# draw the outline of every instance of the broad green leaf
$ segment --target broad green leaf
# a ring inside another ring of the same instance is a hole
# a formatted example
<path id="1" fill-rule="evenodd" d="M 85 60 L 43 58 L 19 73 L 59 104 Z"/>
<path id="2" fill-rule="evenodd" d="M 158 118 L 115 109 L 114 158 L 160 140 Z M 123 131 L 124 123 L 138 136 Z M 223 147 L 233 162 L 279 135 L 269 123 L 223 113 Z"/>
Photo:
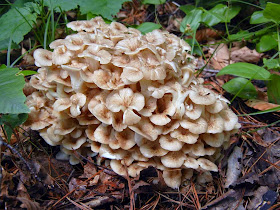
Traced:
<path id="1" fill-rule="evenodd" d="M 79 1 L 77 0 L 45 0 L 44 3 L 44 5 L 50 7 L 48 8 L 53 8 L 56 12 L 60 12 L 61 10 L 63 11 L 67 11 L 77 8 L 77 7 L 79 3 Z M 39 2 L 42 0 L 38 0 Z"/>
<path id="2" fill-rule="evenodd" d="M 202 22 L 208 25 L 208 26 L 212 26 L 217 24 L 220 22 L 230 22 L 230 20 L 238 14 L 241 8 L 238 6 L 232 5 L 234 6 L 227 7 L 227 6 L 222 4 L 218 4 L 213 8 L 208 11 L 206 9 L 202 17 Z"/>
<path id="3" fill-rule="evenodd" d="M 4 69 L 8 67 L 4 64 L 3 63 L 0 67 L 0 69 Z"/>
<path id="4" fill-rule="evenodd" d="M 17 75 L 29 76 L 32 75 L 39 73 L 36 71 L 28 70 L 24 70 L 17 73 Z"/>
<path id="5" fill-rule="evenodd" d="M 4 40 L 0 41 L 0 50 L 4 50 L 8 49 L 9 41 L 9 39 Z M 19 49 L 20 48 L 19 45 L 18 45 L 13 42 L 12 41 L 11 49 Z"/>
<path id="6" fill-rule="evenodd" d="M 203 51 L 202 53 L 201 48 L 200 49 L 198 43 L 195 39 L 194 42 L 195 43 L 192 50 L 193 54 L 201 56 L 203 55 Z M 192 48 L 193 43 L 193 39 L 191 38 L 185 40 Z"/>
<path id="7" fill-rule="evenodd" d="M 187 31 L 188 25 L 190 26 L 192 31 L 196 31 L 200 24 L 202 13 L 203 12 L 199 9 L 193 9 L 184 17 L 180 25 L 180 31 L 184 33 L 185 33 L 189 32 Z"/>
<path id="8" fill-rule="evenodd" d="M 187 13 L 189 12 L 194 9 L 195 9 L 195 6 L 193 5 L 182 5 L 184 6 L 180 6 L 179 9 L 182 10 L 185 14 L 189 14 Z"/>
<path id="9" fill-rule="evenodd" d="M 217 75 L 218 76 L 228 74 L 243 77 L 250 79 L 263 80 L 269 80 L 270 75 L 271 75 L 269 71 L 268 71 L 263 68 L 253 64 L 240 62 L 238 63 L 231 64 L 223 68 Z"/>
<path id="10" fill-rule="evenodd" d="M 268 2 L 265 9 L 264 10 L 263 14 L 265 18 L 269 19 L 277 23 L 280 23 L 280 4 L 279 4 Z"/>
<path id="11" fill-rule="evenodd" d="M 243 40 L 247 40 L 251 38 L 251 37 L 255 34 L 247 31 L 239 31 L 238 33 L 229 35 L 228 39 L 232 41 L 241 40 L 239 41 Z"/>
<path id="12" fill-rule="evenodd" d="M 145 4 L 151 4 L 158 5 L 162 4 L 166 2 L 166 0 L 143 0 L 142 3 Z"/>
<path id="13" fill-rule="evenodd" d="M 16 0 L 12 5 L 12 7 L 19 7 L 17 8 L 22 7 L 26 6 L 25 5 L 25 3 L 33 1 L 31 0 Z"/>
<path id="14" fill-rule="evenodd" d="M 117 14 L 121 8 L 123 3 L 125 2 L 132 1 L 130 0 L 86 0 L 79 0 L 78 5 L 79 3 L 81 14 L 86 14 L 89 12 L 94 13 L 92 14 L 100 15 L 110 20 L 113 20 L 113 16 Z"/>
<path id="15" fill-rule="evenodd" d="M 28 8 L 29 8 L 39 15 L 42 14 L 42 10 L 41 12 L 42 8 L 41 3 L 28 2 L 23 5 Z"/>
<path id="16" fill-rule="evenodd" d="M 136 28 L 144 34 L 145 34 L 152 31 L 156 29 L 160 29 L 162 26 L 159 24 L 158 24 L 151 22 L 146 22 L 144 23 L 143 23 L 137 26 Z"/>
<path id="17" fill-rule="evenodd" d="M 280 68 L 280 61 L 277 57 L 277 59 L 269 59 L 263 58 L 264 67 L 267 67 L 267 69 L 279 70 Z"/>
<path id="18" fill-rule="evenodd" d="M 263 16 L 263 11 L 257 11 L 253 13 L 250 20 L 250 24 L 259 24 L 268 22 L 271 21 Z"/>
<path id="19" fill-rule="evenodd" d="M 226 83 L 222 86 L 226 91 L 234 95 L 238 94 L 237 96 L 241 98 L 248 99 L 256 98 L 257 96 L 257 92 L 253 84 L 248 80 L 244 78 L 242 78 L 238 77 L 240 78 L 235 78 Z M 242 91 L 239 90 L 242 89 Z"/>
<path id="20" fill-rule="evenodd" d="M 0 113 L 4 114 L 9 113 L 14 114 L 23 113 L 27 113 L 30 111 L 24 103 L 26 98 L 22 90 L 24 86 L 25 82 L 24 77 L 21 75 L 16 76 L 16 75 L 19 71 L 19 69 L 15 68 L 5 68 L 0 70 Z"/>
<path id="21" fill-rule="evenodd" d="M 13 41 L 17 44 L 23 40 L 24 36 L 25 35 L 32 30 L 32 25 L 36 22 L 37 14 L 33 12 L 30 8 L 26 7 L 22 7 L 24 8 L 12 8 L 6 13 L 2 16 L 0 18 L 0 27 L 1 31 L 0 36 L 0 41 L 3 40 L 9 39 L 11 36 Z"/>
<path id="22" fill-rule="evenodd" d="M 267 93 L 269 101 L 269 102 L 274 103 L 280 104 L 280 75 L 274 74 L 272 74 L 270 78 L 271 80 L 268 81 L 267 88 Z"/>
<path id="23" fill-rule="evenodd" d="M 2 115 L 0 118 L 0 124 L 3 125 L 4 125 L 4 129 L 6 132 L 8 140 L 10 140 L 11 136 L 13 132 L 13 129 L 20 125 L 26 121 L 28 117 L 28 114 L 24 113 L 20 114 L 10 114 Z"/>
<path id="24" fill-rule="evenodd" d="M 86 19 L 89 20 L 98 16 L 100 16 L 95 14 L 94 14 L 90 12 L 86 14 Z M 111 20 L 109 20 L 103 17 L 104 22 L 108 24 L 109 24 L 113 21 Z"/>
<path id="25" fill-rule="evenodd" d="M 276 34 L 268 34 L 270 35 L 266 35 L 262 36 L 259 42 L 256 46 L 256 50 L 259 52 L 265 52 L 273 49 L 277 47 L 278 45 Z"/>

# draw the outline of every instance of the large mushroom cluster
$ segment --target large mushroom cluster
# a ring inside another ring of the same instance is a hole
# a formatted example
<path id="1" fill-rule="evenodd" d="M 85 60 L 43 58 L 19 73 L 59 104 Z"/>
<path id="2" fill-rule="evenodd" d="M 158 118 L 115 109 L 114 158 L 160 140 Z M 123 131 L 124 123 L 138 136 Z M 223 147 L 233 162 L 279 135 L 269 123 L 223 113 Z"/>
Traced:
<path id="1" fill-rule="evenodd" d="M 221 153 L 221 149 L 227 146 L 231 135 L 240 127 L 237 116 L 228 108 L 226 99 L 203 86 L 201 80 L 194 77 L 195 59 L 187 52 L 191 49 L 185 41 L 165 31 L 155 30 L 144 35 L 134 28 L 128 28 L 121 23 L 113 22 L 107 25 L 100 16 L 88 21 L 75 21 L 67 24 L 76 34 L 69 35 L 64 39 L 58 39 L 50 44 L 51 51 L 43 49 L 37 49 L 34 53 L 35 63 L 39 68 L 38 73 L 31 78 L 28 84 L 34 91 L 28 95 L 26 103 L 31 111 L 26 124 L 34 130 L 38 130 L 42 138 L 50 145 L 60 145 L 61 151 L 57 154 L 57 158 L 70 160 L 71 165 L 79 163 L 79 155 L 98 155 L 109 160 L 112 170 L 121 175 L 128 175 L 135 177 L 144 169 L 152 166 L 162 171 L 164 179 L 167 185 L 173 188 L 178 188 L 183 181 L 192 177 L 194 172 L 201 174 L 219 170 L 214 162 Z"/>

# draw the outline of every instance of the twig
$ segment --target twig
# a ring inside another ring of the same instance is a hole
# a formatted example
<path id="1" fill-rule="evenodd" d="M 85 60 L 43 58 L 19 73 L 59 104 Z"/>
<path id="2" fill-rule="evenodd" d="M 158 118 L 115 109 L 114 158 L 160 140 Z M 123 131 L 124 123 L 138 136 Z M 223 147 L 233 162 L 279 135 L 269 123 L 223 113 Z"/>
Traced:
<path id="1" fill-rule="evenodd" d="M 12 152 L 16 154 L 27 167 L 28 169 L 31 173 L 36 179 L 38 181 L 42 183 L 42 182 L 41 178 L 37 176 L 37 174 L 31 166 L 16 149 L 9 144 L 5 142 L 1 136 L 0 137 L 0 146 L 4 145 L 5 146 L 9 148 Z"/>
<path id="2" fill-rule="evenodd" d="M 61 198 L 54 204 L 53 204 L 52 208 L 54 208 L 54 206 L 55 206 L 60 202 L 66 198 L 80 187 L 78 186 L 76 187 Z M 103 170 L 102 170 L 98 171 L 98 172 L 94 174 L 90 177 L 79 184 L 81 185 L 85 183 L 95 177 L 95 176 L 100 174 Z"/>

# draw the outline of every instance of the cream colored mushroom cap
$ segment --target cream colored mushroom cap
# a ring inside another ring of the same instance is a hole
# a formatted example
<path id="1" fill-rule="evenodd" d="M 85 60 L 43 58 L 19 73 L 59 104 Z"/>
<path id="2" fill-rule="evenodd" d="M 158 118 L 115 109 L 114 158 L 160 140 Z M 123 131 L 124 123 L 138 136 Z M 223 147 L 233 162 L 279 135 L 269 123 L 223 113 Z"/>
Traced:
<path id="1" fill-rule="evenodd" d="M 173 151 L 175 152 L 171 151 L 173 152 L 167 152 L 169 153 L 162 157 L 161 156 L 161 161 L 164 166 L 170 168 L 180 168 L 183 164 L 186 158 L 186 155 L 181 151 Z"/>
<path id="2" fill-rule="evenodd" d="M 114 160 L 114 159 L 110 161 L 110 165 L 113 171 L 118 174 L 122 176 L 126 176 L 127 173 L 125 168 L 124 165 L 122 165 L 120 160 Z"/>
<path id="3" fill-rule="evenodd" d="M 190 99 L 196 104 L 205 105 L 210 105 L 215 103 L 216 99 L 215 95 L 214 95 L 213 91 L 210 90 L 201 86 L 198 86 L 198 88 L 194 90 L 191 90 L 189 94 Z"/>
<path id="4" fill-rule="evenodd" d="M 198 134 L 205 133 L 207 131 L 208 125 L 205 119 L 201 117 L 196 120 L 189 120 L 185 119 L 181 121 L 180 120 L 180 125 L 184 128 L 189 130 L 190 132 L 194 134 Z"/>
<path id="5" fill-rule="evenodd" d="M 182 176 L 181 169 L 177 169 L 169 170 L 168 169 L 163 171 L 163 178 L 167 186 L 168 186 L 174 189 L 178 189 L 179 188 L 181 184 L 181 180 Z"/>
<path id="6" fill-rule="evenodd" d="M 210 171 L 218 172 L 216 171 L 218 171 L 218 167 L 212 162 L 209 160 L 205 158 L 200 158 L 198 159 L 197 160 L 197 161 L 200 167 L 205 170 Z"/>
<path id="7" fill-rule="evenodd" d="M 165 136 L 161 136 L 159 139 L 160 146 L 164 149 L 170 151 L 177 151 L 181 150 L 184 144 L 182 141 L 178 141 L 177 139 L 170 137 L 172 136 L 166 135 Z"/>
<path id="8" fill-rule="evenodd" d="M 52 54 L 54 54 L 50 51 L 43 49 L 39 49 L 35 50 L 33 54 L 35 61 L 35 65 L 39 67 L 48 66 L 52 66 L 53 62 L 52 64 Z"/>

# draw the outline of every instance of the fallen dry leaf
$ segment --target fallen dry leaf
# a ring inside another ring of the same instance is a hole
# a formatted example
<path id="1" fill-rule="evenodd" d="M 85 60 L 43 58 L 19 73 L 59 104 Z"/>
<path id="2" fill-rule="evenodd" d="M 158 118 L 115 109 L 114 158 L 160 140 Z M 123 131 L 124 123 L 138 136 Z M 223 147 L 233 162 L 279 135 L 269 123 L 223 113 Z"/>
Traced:
<path id="1" fill-rule="evenodd" d="M 25 54 L 22 59 L 23 59 L 21 63 L 21 65 L 34 65 L 35 61 L 34 57 L 29 53 L 31 52 L 27 52 L 27 51 L 26 49 L 22 47 L 21 53 L 22 55 Z"/>
<path id="2" fill-rule="evenodd" d="M 23 203 L 19 206 L 22 208 L 26 208 L 28 210 L 42 210 L 42 209 L 39 204 L 39 203 L 23 197 L 17 197 L 17 199 L 21 202 Z"/>
<path id="3" fill-rule="evenodd" d="M 242 158 L 242 153 L 241 148 L 236 146 L 233 151 L 231 155 L 229 156 L 228 161 L 228 165 L 226 177 L 225 187 L 227 188 L 233 183 L 237 180 L 241 172 L 242 168 L 241 160 Z"/>
<path id="4" fill-rule="evenodd" d="M 196 40 L 199 42 L 201 42 L 213 40 L 219 38 L 224 33 L 221 31 L 219 31 L 208 28 L 203 28 L 205 29 L 201 29 L 196 32 Z"/>
<path id="5" fill-rule="evenodd" d="M 84 166 L 84 173 L 80 176 L 78 177 L 81 178 L 88 178 L 92 177 L 93 174 L 97 173 L 96 165 L 95 167 L 90 161 L 85 165 Z M 92 161 L 92 159 L 90 158 L 88 159 Z"/>
<path id="6" fill-rule="evenodd" d="M 232 50 L 231 53 L 231 60 L 235 62 L 242 62 L 257 63 L 259 62 L 263 54 L 262 53 L 258 53 L 255 49 L 253 50 L 252 50 L 245 46 L 246 47 L 244 47 L 240 49 Z"/>
<path id="7" fill-rule="evenodd" d="M 218 46 L 219 45 L 214 45 L 209 48 L 209 52 L 210 56 L 214 53 L 214 54 L 210 62 L 210 65 L 215 69 L 220 70 L 226 66 L 234 62 L 230 60 L 230 55 L 228 47 L 226 44 L 223 43 Z"/>
<path id="8" fill-rule="evenodd" d="M 268 102 L 255 99 L 251 99 L 245 102 L 248 107 L 249 105 L 249 107 L 263 111 L 273 108 L 280 106 L 280 105 L 271 103 Z M 279 113 L 280 111 L 280 110 L 278 111 Z"/>
<path id="9" fill-rule="evenodd" d="M 262 186 L 258 188 L 254 193 L 254 197 L 251 201 L 248 206 L 248 209 L 252 210 L 259 206 L 260 206 L 263 201 L 263 197 L 262 199 L 263 195 L 270 189 L 266 186 Z"/>

